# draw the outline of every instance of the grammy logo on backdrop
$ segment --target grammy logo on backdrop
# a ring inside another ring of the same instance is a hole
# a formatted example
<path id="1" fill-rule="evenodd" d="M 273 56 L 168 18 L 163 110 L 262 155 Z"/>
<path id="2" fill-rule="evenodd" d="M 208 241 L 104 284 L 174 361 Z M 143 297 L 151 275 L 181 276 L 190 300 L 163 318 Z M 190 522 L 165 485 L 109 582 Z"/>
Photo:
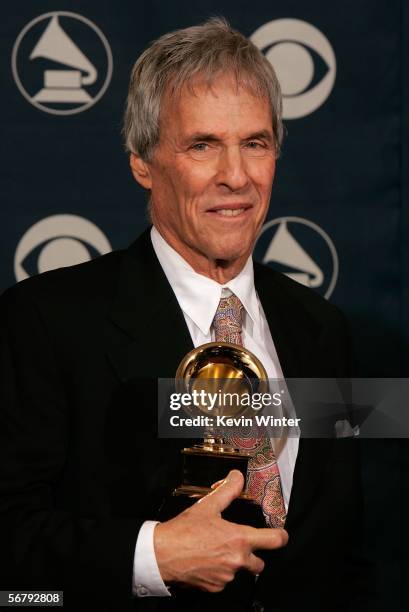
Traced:
<path id="1" fill-rule="evenodd" d="M 40 57 L 47 58 L 73 68 L 69 70 L 44 70 L 44 87 L 32 99 L 39 102 L 65 102 L 84 103 L 93 100 L 82 86 L 92 84 L 96 81 L 98 73 L 95 67 L 66 33 L 61 26 L 55 14 L 50 21 L 46 29 L 30 55 L 31 60 Z"/>
<path id="2" fill-rule="evenodd" d="M 289 231 L 286 222 L 282 222 L 279 226 L 274 237 L 269 246 L 263 258 L 263 263 L 278 262 L 287 265 L 290 270 L 287 275 L 303 285 L 313 288 L 320 287 L 323 282 L 324 276 L 321 269 L 298 242 L 297 242 Z"/>
<path id="3" fill-rule="evenodd" d="M 103 95 L 109 84 L 112 74 L 112 55 L 108 41 L 102 32 L 94 23 L 78 14 L 62 11 L 55 11 L 36 18 L 26 25 L 17 37 L 12 54 L 12 69 L 14 78 L 21 93 L 31 104 L 44 111 L 54 114 L 71 114 L 80 112 L 90 107 Z"/>
<path id="4" fill-rule="evenodd" d="M 275 218 L 265 223 L 256 242 L 254 253 L 256 259 L 264 264 L 269 265 L 301 284 L 314 289 L 328 300 L 337 284 L 339 264 L 337 252 L 333 241 L 326 231 L 319 225 L 305 218 L 289 216 Z"/>

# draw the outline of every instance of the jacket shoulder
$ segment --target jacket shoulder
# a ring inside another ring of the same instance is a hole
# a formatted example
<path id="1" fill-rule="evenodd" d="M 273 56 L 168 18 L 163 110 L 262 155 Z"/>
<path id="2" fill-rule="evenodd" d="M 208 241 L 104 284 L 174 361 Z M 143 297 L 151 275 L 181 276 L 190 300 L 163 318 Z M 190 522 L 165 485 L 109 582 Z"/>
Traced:
<path id="1" fill-rule="evenodd" d="M 80 298 L 93 300 L 100 298 L 107 298 L 114 293 L 120 265 L 126 251 L 117 250 L 83 263 L 47 271 L 21 281 L 6 290 L 1 297 L 2 301 L 9 300 L 13 301 L 21 299 L 46 303 L 52 303 L 56 301 L 63 301 L 68 304 L 73 303 Z"/>
<path id="2" fill-rule="evenodd" d="M 254 265 L 256 280 L 264 287 L 269 286 L 274 293 L 279 294 L 280 301 L 288 307 L 293 312 L 298 312 L 306 316 L 320 325 L 325 322 L 330 323 L 332 322 L 345 324 L 346 318 L 342 311 L 336 306 L 328 301 L 314 290 L 305 286 L 268 266 L 255 262 Z"/>

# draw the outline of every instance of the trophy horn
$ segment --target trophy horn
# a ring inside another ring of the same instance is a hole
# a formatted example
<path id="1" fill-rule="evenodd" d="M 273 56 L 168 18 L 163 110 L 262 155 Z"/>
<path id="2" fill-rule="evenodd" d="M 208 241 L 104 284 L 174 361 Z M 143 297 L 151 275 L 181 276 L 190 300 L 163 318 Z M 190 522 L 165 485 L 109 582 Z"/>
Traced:
<path id="1" fill-rule="evenodd" d="M 258 392 L 263 392 L 268 389 L 267 378 L 267 373 L 261 361 L 252 353 L 242 346 L 225 342 L 211 342 L 202 345 L 192 350 L 182 359 L 177 370 L 175 378 L 176 386 L 179 391 L 191 393 L 195 390 L 200 392 L 202 389 L 215 393 L 222 390 L 224 394 L 236 394 L 239 399 L 244 393 L 251 394 Z M 223 415 L 228 416 L 240 416 L 244 410 L 239 401 L 237 406 L 223 406 Z M 197 406 L 199 411 L 207 412 L 207 407 L 199 403 Z"/>

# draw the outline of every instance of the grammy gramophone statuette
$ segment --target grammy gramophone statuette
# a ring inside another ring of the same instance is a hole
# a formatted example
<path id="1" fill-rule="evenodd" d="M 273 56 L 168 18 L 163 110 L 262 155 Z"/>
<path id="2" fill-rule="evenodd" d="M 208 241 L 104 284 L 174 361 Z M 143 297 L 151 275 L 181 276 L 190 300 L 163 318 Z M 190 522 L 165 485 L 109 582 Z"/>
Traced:
<path id="1" fill-rule="evenodd" d="M 263 393 L 269 389 L 266 370 L 258 358 L 242 346 L 224 342 L 212 342 L 200 346 L 192 350 L 182 360 L 175 375 L 175 387 L 178 392 L 187 393 L 204 390 L 208 393 L 235 394 L 240 398 L 245 394 Z M 252 454 L 236 447 L 231 442 L 231 437 L 216 429 L 209 428 L 205 433 L 203 443 L 182 449 L 183 469 L 182 482 L 175 490 L 170 498 L 165 501 L 160 513 L 161 521 L 170 518 L 191 505 L 211 491 L 211 485 L 225 477 L 232 468 L 242 472 L 246 482 L 248 463 Z M 223 514 L 225 519 L 257 526 L 264 526 L 264 519 L 259 505 L 244 489 L 239 498 L 235 500 Z M 239 417 L 248 409 L 239 402 L 234 405 L 215 405 L 212 414 Z M 208 415 L 206 406 L 199 403 L 195 410 Z"/>

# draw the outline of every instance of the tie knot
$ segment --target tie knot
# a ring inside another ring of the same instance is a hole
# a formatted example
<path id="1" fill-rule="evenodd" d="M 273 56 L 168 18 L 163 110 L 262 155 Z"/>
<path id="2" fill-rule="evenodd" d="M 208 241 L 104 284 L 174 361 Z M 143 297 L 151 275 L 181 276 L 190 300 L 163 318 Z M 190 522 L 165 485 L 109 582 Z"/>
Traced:
<path id="1" fill-rule="evenodd" d="M 230 296 L 225 298 L 221 298 L 213 321 L 213 325 L 215 332 L 215 340 L 218 342 L 229 342 L 234 344 L 243 345 L 241 332 L 242 330 L 242 322 L 243 306 L 239 298 L 233 294 Z"/>

